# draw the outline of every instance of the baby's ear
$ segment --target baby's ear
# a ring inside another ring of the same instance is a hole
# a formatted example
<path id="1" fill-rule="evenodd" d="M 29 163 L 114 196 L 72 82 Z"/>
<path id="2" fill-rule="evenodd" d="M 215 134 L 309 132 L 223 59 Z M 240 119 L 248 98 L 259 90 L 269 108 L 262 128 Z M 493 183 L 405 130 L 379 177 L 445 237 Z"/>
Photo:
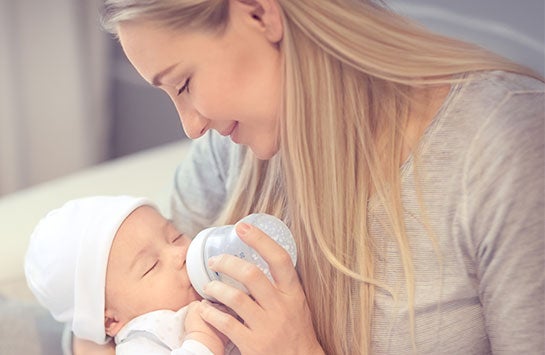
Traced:
<path id="1" fill-rule="evenodd" d="M 119 321 L 113 312 L 109 310 L 105 311 L 104 323 L 105 331 L 108 336 L 115 337 L 115 336 L 124 325 L 124 323 Z"/>

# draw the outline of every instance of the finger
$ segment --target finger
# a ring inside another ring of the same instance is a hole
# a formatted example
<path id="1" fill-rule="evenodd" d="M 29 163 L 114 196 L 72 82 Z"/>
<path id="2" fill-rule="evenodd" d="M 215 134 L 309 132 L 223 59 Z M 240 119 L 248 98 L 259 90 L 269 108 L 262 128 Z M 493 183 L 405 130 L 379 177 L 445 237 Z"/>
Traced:
<path id="1" fill-rule="evenodd" d="M 263 321 L 263 311 L 260 305 L 256 302 L 246 293 L 238 289 L 219 281 L 213 281 L 205 286 L 204 290 L 206 294 L 213 297 L 224 305 L 228 307 L 238 315 L 243 320 L 247 323 L 250 328 Z"/>
<path id="2" fill-rule="evenodd" d="M 247 340 L 250 335 L 250 330 L 243 324 L 233 316 L 218 309 L 211 305 L 209 301 L 203 300 L 201 303 L 201 318 L 229 338 L 235 345 L 242 344 L 245 339 Z"/>
<path id="3" fill-rule="evenodd" d="M 187 310 L 186 315 L 187 313 L 186 320 L 191 319 L 192 319 L 194 315 L 196 315 L 200 313 L 199 309 L 200 305 L 200 301 L 193 301 L 187 306 Z"/>
<path id="4" fill-rule="evenodd" d="M 300 286 L 299 280 L 290 256 L 286 250 L 265 233 L 255 226 L 245 223 L 238 223 L 236 226 L 236 231 L 241 240 L 258 252 L 268 264 L 273 278 L 277 287 L 282 290 L 295 286 Z"/>
<path id="5" fill-rule="evenodd" d="M 259 305 L 266 309 L 274 303 L 272 300 L 277 291 L 276 287 L 273 284 L 261 270 L 255 265 L 247 261 L 228 254 L 223 254 L 210 258 L 208 261 L 209 268 L 214 271 L 224 274 L 228 277 L 233 279 L 243 284 L 251 295 Z M 240 296 L 240 299 L 236 296 L 240 293 L 247 297 L 247 295 L 231 286 L 231 293 L 228 288 L 221 286 L 223 291 L 216 291 L 219 297 L 232 297 L 236 299 L 230 300 L 231 304 L 225 304 L 234 309 L 240 316 L 244 316 L 234 307 L 239 307 L 238 302 L 244 302 L 243 296 Z M 222 284 L 227 287 L 228 282 Z M 227 292 L 224 296 L 222 292 Z"/>
<path id="6" fill-rule="evenodd" d="M 189 303 L 187 307 L 188 312 L 193 311 L 199 307 L 200 303 L 200 301 L 193 301 Z"/>
<path id="7" fill-rule="evenodd" d="M 209 305 L 210 305 L 219 310 L 226 313 L 230 313 L 232 315 L 236 317 L 236 315 L 232 310 L 232 309 L 228 307 L 221 303 L 215 303 L 208 301 L 207 301 Z M 198 301 L 196 302 L 202 303 L 202 301 Z"/>

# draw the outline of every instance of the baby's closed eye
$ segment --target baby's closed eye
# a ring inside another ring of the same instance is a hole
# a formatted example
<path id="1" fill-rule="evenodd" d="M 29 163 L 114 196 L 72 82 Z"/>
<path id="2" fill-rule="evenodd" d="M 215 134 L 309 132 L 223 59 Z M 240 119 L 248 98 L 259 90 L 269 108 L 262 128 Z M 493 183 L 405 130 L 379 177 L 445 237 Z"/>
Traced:
<path id="1" fill-rule="evenodd" d="M 155 269 L 158 264 L 159 261 L 157 259 L 144 273 L 142 276 L 142 278 L 149 274 L 151 271 Z"/>

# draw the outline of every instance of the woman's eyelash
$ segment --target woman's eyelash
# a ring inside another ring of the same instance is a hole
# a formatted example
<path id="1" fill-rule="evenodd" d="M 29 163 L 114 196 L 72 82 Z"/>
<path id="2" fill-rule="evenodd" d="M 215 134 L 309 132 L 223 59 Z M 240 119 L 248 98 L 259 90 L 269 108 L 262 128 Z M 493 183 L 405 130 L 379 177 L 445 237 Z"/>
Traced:
<path id="1" fill-rule="evenodd" d="M 143 277 L 145 276 L 157 266 L 158 262 L 157 260 L 151 267 L 151 268 L 146 271 L 142 276 Z"/>
<path id="2" fill-rule="evenodd" d="M 184 234 L 180 234 L 176 236 L 172 241 L 173 243 L 180 239 L 183 235 Z"/>
<path id="3" fill-rule="evenodd" d="M 178 90 L 177 95 L 178 96 L 182 94 L 183 92 L 187 90 L 188 94 L 190 91 L 189 92 L 189 87 L 190 79 L 192 78 L 188 78 L 185 82 L 183 86 Z"/>

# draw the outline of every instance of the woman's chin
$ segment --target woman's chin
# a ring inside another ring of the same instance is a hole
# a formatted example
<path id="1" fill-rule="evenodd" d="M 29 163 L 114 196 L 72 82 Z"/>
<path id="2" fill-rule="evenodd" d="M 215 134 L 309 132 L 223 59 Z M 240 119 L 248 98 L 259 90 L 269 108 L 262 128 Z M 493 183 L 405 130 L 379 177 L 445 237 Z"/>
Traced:
<path id="1" fill-rule="evenodd" d="M 254 147 L 250 146 L 250 148 L 258 160 L 268 160 L 275 156 L 278 152 L 279 148 L 277 144 L 274 145 L 269 147 L 260 146 L 262 147 Z"/>

